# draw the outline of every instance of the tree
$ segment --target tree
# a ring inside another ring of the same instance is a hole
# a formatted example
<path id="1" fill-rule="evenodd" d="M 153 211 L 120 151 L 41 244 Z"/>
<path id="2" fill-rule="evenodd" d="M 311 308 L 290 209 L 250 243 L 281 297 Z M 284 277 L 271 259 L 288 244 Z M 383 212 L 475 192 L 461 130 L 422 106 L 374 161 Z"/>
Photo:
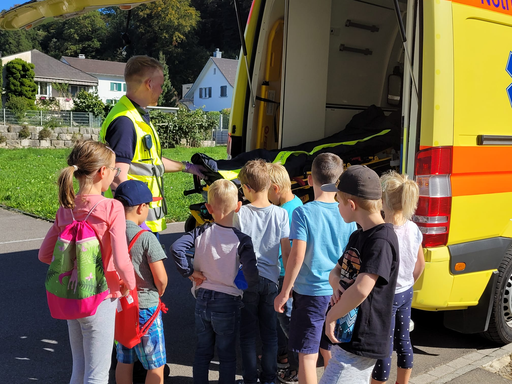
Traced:
<path id="1" fill-rule="evenodd" d="M 43 24 L 40 28 L 44 36 L 41 41 L 41 46 L 44 52 L 53 57 L 59 59 L 63 56 L 72 56 L 76 57 L 80 54 L 84 54 L 87 58 L 97 59 L 102 58 L 102 47 L 104 44 L 107 33 L 107 26 L 104 19 L 99 11 L 91 11 L 81 16 L 62 21 L 55 21 L 51 23 Z"/>
<path id="2" fill-rule="evenodd" d="M 159 57 L 159 62 L 163 65 L 164 69 L 164 83 L 162 87 L 162 93 L 159 98 L 158 103 L 159 106 L 175 107 L 177 103 L 177 95 L 175 90 L 173 87 L 169 78 L 169 72 L 168 67 L 165 60 L 165 57 L 161 51 Z"/>
<path id="3" fill-rule="evenodd" d="M 3 106 L 2 104 L 3 86 L 3 67 L 1 59 L 0 61 L 0 108 L 1 110 Z"/>
<path id="4" fill-rule="evenodd" d="M 34 64 L 25 61 L 18 58 L 9 62 L 5 65 L 6 71 L 6 86 L 7 102 L 13 96 L 23 97 L 27 100 L 27 104 L 32 106 L 35 108 L 35 98 L 37 91 L 37 86 L 34 80 L 35 74 L 33 69 L 35 68 Z"/>
<path id="5" fill-rule="evenodd" d="M 90 93 L 82 89 L 76 96 L 73 100 L 74 104 L 73 111 L 78 112 L 89 112 L 93 113 L 97 117 L 104 117 L 104 111 L 105 105 L 99 97 L 97 93 Z"/>
<path id="6" fill-rule="evenodd" d="M 3 56 L 11 55 L 16 53 L 30 50 L 34 48 L 39 48 L 39 42 L 38 44 L 39 37 L 38 33 L 35 31 L 18 30 L 14 31 L 0 30 L 0 45 Z"/>

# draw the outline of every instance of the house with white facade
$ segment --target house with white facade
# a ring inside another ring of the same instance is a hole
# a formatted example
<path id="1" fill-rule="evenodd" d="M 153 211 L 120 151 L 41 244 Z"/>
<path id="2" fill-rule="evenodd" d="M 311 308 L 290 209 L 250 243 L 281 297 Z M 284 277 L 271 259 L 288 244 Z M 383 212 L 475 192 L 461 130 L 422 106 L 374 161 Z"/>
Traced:
<path id="1" fill-rule="evenodd" d="M 5 66 L 8 62 L 18 58 L 34 65 L 35 78 L 34 79 L 38 87 L 36 97 L 38 99 L 47 99 L 59 101 L 61 109 L 66 110 L 72 109 L 73 105 L 72 99 L 76 94 L 82 90 L 89 92 L 93 92 L 97 89 L 98 83 L 98 79 L 78 69 L 69 66 L 56 59 L 37 50 L 32 50 L 18 53 L 0 58 L 1 62 Z"/>
<path id="2" fill-rule="evenodd" d="M 201 72 L 192 86 L 179 102 L 188 106 L 189 109 L 193 110 L 201 108 L 205 111 L 220 111 L 226 108 L 231 108 L 233 92 L 238 64 L 238 60 L 228 59 L 221 58 L 221 54 L 218 49 L 214 53 L 214 57 L 210 57 Z"/>
<path id="3" fill-rule="evenodd" d="M 77 57 L 62 56 L 61 60 L 62 62 L 72 67 L 82 71 L 96 78 L 98 82 L 97 90 L 100 98 L 106 104 L 115 104 L 126 92 L 126 83 L 124 79 L 124 71 L 127 63 L 84 58 L 86 56 L 81 54 Z"/>

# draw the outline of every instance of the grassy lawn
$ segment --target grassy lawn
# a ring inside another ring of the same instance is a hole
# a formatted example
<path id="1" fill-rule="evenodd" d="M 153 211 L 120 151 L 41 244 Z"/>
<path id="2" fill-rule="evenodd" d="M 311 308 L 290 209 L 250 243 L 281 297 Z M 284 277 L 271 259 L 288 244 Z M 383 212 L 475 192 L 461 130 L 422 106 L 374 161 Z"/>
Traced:
<path id="1" fill-rule="evenodd" d="M 58 189 L 56 183 L 60 169 L 67 165 L 66 161 L 71 149 L 45 149 L 29 148 L 27 149 L 0 149 L 0 204 L 47 219 L 53 220 L 58 207 Z M 191 175 L 183 173 L 176 173 L 164 175 L 164 189 L 169 212 L 166 218 L 168 222 L 185 221 L 189 214 L 188 205 L 202 201 L 200 194 L 183 197 L 183 190 L 193 189 L 193 180 Z M 200 148 L 179 148 L 163 150 L 164 156 L 178 161 L 190 160 L 193 154 L 199 152 L 204 153 L 215 159 L 227 159 L 226 147 Z"/>

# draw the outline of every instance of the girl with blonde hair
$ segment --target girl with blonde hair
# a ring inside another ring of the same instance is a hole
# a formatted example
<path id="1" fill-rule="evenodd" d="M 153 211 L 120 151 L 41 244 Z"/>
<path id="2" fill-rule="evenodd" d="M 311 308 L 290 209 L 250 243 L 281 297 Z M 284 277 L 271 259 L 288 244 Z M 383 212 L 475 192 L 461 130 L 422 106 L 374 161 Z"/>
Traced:
<path id="1" fill-rule="evenodd" d="M 95 232 L 100 244 L 106 281 L 109 289 L 107 297 L 99 305 L 94 315 L 67 321 L 73 361 L 73 366 L 70 384 L 87 383 L 107 384 L 114 338 L 114 329 L 117 298 L 135 287 L 135 278 L 133 266 L 129 257 L 126 236 L 126 224 L 123 204 L 117 200 L 104 198 L 101 193 L 106 191 L 119 171 L 115 166 L 115 153 L 104 144 L 91 140 L 76 142 L 67 160 L 68 166 L 62 170 L 58 179 L 60 208 L 58 209 L 54 223 L 45 237 L 38 254 L 39 260 L 47 264 L 51 263 L 55 246 L 60 232 L 75 220 L 80 221 L 85 219 Z M 73 178 L 77 179 L 79 187 L 77 195 L 73 186 Z"/>
<path id="2" fill-rule="evenodd" d="M 411 221 L 419 200 L 419 189 L 417 184 L 407 176 L 392 171 L 381 176 L 381 182 L 383 191 L 382 204 L 386 222 L 393 224 L 399 243 L 400 264 L 393 306 L 390 334 L 391 341 L 389 357 L 382 360 L 377 360 L 372 375 L 372 384 L 385 383 L 389 377 L 391 366 L 391 357 L 394 345 L 397 354 L 397 384 L 408 384 L 411 375 L 413 364 L 413 351 L 410 339 L 409 330 L 413 292 L 413 285 L 423 271 L 425 263 L 422 246 L 422 234 L 416 224 Z"/>

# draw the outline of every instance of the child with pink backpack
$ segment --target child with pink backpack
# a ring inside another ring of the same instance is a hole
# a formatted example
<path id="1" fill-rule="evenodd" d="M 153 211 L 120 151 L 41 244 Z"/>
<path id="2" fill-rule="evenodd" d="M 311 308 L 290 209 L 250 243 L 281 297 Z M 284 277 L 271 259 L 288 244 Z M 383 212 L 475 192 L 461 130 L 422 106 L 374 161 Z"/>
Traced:
<path id="1" fill-rule="evenodd" d="M 73 362 L 71 384 L 90 382 L 107 384 L 114 338 L 114 329 L 117 299 L 135 287 L 134 269 L 129 257 L 126 239 L 126 225 L 123 205 L 119 201 L 103 197 L 102 192 L 106 191 L 120 170 L 115 167 L 115 154 L 109 147 L 96 141 L 88 140 L 76 143 L 67 161 L 68 166 L 62 170 L 58 179 L 60 207 L 57 212 L 55 222 L 47 234 L 39 251 L 38 260 L 50 265 L 46 279 L 47 296 L 51 314 L 54 318 L 67 319 Z M 73 176 L 78 180 L 79 189 L 76 195 L 73 186 Z"/>

